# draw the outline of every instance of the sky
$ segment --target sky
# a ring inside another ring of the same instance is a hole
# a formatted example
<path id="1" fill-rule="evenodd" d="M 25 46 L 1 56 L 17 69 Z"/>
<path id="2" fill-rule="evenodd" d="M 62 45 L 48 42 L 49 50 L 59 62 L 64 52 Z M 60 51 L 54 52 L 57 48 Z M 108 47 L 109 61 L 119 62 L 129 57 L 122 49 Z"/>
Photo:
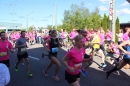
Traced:
<path id="1" fill-rule="evenodd" d="M 103 16 L 105 12 L 108 16 L 109 14 L 109 0 L 0 0 L 0 22 L 20 23 L 24 25 L 22 26 L 25 27 L 27 26 L 27 18 L 28 20 L 28 26 L 32 26 L 33 25 L 37 27 L 46 27 L 48 25 L 52 25 L 52 19 L 53 21 L 53 25 L 55 24 L 54 14 L 54 5 L 56 2 L 57 12 L 57 25 L 58 25 L 62 24 L 63 16 L 65 10 L 69 10 L 71 5 L 74 4 L 80 5 L 83 1 L 86 8 L 87 7 L 91 12 L 94 11 L 95 8 L 98 7 L 100 11 L 100 14 Z M 125 0 L 116 0 L 116 14 L 119 18 L 121 23 L 125 23 L 129 21 L 130 21 L 130 3 L 129 3 Z"/>

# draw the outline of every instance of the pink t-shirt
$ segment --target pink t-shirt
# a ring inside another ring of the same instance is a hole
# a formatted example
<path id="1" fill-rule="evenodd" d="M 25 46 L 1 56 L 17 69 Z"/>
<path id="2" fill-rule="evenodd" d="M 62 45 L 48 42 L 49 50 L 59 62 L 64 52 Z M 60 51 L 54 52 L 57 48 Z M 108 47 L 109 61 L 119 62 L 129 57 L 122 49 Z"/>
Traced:
<path id="1" fill-rule="evenodd" d="M 11 43 L 7 40 L 6 40 L 3 42 L 0 38 L 0 61 L 8 60 L 9 58 L 8 53 L 8 49 L 12 49 L 13 47 Z"/>
<path id="2" fill-rule="evenodd" d="M 61 33 L 61 38 L 64 38 L 64 32 Z"/>
<path id="3" fill-rule="evenodd" d="M 111 33 L 110 31 L 106 33 L 106 39 L 108 40 L 112 40 L 112 31 Z"/>
<path id="4" fill-rule="evenodd" d="M 47 38 L 46 36 L 44 40 L 47 40 L 51 38 L 51 36 L 47 36 Z M 47 43 L 47 46 L 50 50 L 50 43 Z"/>
<path id="5" fill-rule="evenodd" d="M 104 44 L 104 34 L 102 33 L 99 34 L 100 38 L 100 44 Z"/>
<path id="6" fill-rule="evenodd" d="M 90 32 L 87 32 L 87 38 L 90 42 L 91 36 Z"/>
<path id="7" fill-rule="evenodd" d="M 123 40 L 126 41 L 129 39 L 128 33 L 127 32 L 123 34 Z"/>
<path id="8" fill-rule="evenodd" d="M 75 75 L 79 73 L 80 71 L 80 69 L 82 65 L 83 59 L 84 61 L 85 49 L 83 48 L 81 48 L 79 52 L 76 48 L 74 48 L 68 52 L 66 56 L 69 58 L 68 63 L 69 66 L 74 68 L 75 71 L 73 72 L 69 71 L 69 69 L 66 69 L 66 71 L 70 74 Z"/>
<path id="9" fill-rule="evenodd" d="M 112 51 L 116 54 L 120 54 L 118 47 L 116 44 L 113 44 L 109 47 L 114 50 Z"/>
<path id="10" fill-rule="evenodd" d="M 74 32 L 72 32 L 70 33 L 71 39 L 74 39 L 78 34 Z"/>

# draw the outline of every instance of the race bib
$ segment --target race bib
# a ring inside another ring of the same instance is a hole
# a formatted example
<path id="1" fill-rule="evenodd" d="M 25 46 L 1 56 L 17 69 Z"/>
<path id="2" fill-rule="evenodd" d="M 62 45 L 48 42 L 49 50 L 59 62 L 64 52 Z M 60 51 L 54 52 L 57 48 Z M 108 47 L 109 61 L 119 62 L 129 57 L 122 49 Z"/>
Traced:
<path id="1" fill-rule="evenodd" d="M 26 48 L 21 48 L 21 52 L 25 52 L 26 50 Z"/>
<path id="2" fill-rule="evenodd" d="M 52 48 L 52 53 L 54 53 L 58 52 L 58 48 Z"/>
<path id="3" fill-rule="evenodd" d="M 7 56 L 7 52 L 0 52 L 0 57 L 4 57 Z"/>
<path id="4" fill-rule="evenodd" d="M 74 67 L 75 72 L 76 72 L 81 68 L 82 64 L 83 63 L 78 63 L 80 64 L 75 64 Z"/>

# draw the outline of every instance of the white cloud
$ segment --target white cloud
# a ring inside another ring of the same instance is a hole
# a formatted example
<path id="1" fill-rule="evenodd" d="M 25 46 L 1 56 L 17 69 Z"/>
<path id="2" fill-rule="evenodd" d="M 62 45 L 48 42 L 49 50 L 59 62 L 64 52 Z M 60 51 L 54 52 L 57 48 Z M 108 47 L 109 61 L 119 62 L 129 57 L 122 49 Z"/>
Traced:
<path id="1" fill-rule="evenodd" d="M 98 0 L 103 3 L 107 3 L 111 0 Z"/>
<path id="2" fill-rule="evenodd" d="M 86 4 L 89 6 L 92 6 L 92 4 L 90 3 Z"/>
<path id="3" fill-rule="evenodd" d="M 130 4 L 126 1 L 127 2 L 122 3 L 121 6 L 126 6 Z"/>
<path id="4" fill-rule="evenodd" d="M 130 9 L 126 8 L 119 10 L 116 11 L 117 15 L 121 16 L 122 15 L 130 15 Z"/>
<path id="5" fill-rule="evenodd" d="M 101 11 L 103 11 L 108 10 L 108 8 L 104 6 L 100 6 L 97 8 Z"/>

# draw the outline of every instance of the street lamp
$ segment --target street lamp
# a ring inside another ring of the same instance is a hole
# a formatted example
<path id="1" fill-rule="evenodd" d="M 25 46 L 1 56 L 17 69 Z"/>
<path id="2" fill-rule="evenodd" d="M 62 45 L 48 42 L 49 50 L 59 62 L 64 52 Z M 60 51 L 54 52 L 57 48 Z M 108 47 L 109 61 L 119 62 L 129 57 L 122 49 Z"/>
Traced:
<path id="1" fill-rule="evenodd" d="M 55 27 L 57 30 L 57 6 L 55 2 L 54 6 L 55 18 Z"/>
<path id="2" fill-rule="evenodd" d="M 50 15 L 52 23 L 52 30 L 53 28 L 53 17 L 54 16 Z"/>
<path id="3" fill-rule="evenodd" d="M 27 27 L 26 32 L 28 29 L 28 16 L 34 12 L 33 10 L 32 12 L 27 15 Z"/>

